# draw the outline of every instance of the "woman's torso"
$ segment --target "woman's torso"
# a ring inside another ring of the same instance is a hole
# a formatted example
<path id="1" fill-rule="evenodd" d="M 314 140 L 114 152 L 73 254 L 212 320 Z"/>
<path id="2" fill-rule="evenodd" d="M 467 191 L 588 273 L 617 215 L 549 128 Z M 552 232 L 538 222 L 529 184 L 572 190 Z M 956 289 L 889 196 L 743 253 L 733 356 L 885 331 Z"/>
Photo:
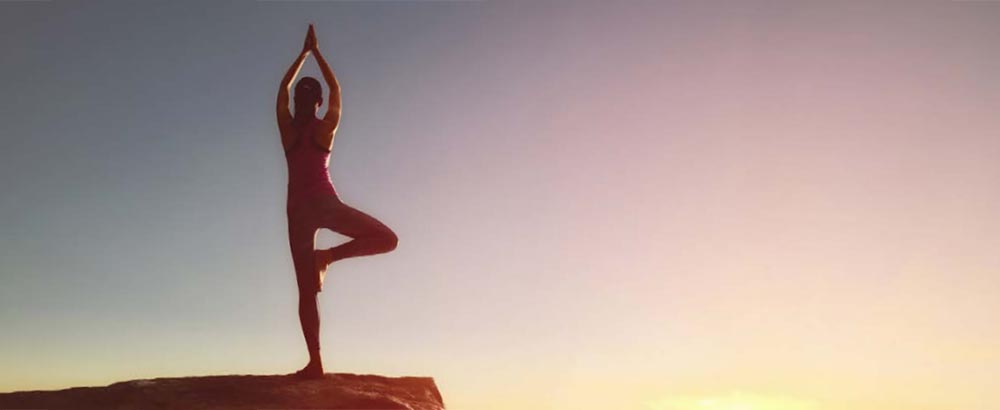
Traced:
<path id="1" fill-rule="evenodd" d="M 315 136 L 317 119 L 305 125 L 294 125 L 292 131 L 295 135 L 290 147 L 285 150 L 285 155 L 288 168 L 288 181 L 287 190 L 288 207 L 292 207 L 316 195 L 337 195 L 329 174 L 329 164 L 330 152 L 327 148 L 320 145 Z"/>

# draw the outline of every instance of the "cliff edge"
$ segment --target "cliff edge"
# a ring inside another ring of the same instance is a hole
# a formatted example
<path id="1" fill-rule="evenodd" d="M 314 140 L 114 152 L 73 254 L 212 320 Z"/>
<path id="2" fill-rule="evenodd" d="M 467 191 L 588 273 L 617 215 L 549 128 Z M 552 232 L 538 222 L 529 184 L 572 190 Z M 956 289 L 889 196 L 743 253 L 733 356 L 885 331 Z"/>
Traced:
<path id="1" fill-rule="evenodd" d="M 54 391 L 33 391 L 0 393 L 0 409 L 43 409 L 48 410 L 71 409 L 206 409 L 235 410 L 325 409 L 384 410 L 397 409 L 420 410 L 444 410 L 443 399 L 431 377 L 386 377 L 374 375 L 328 374 L 323 379 L 300 380 L 287 376 L 268 376 L 238 375 L 150 379 L 121 382 L 102 387 L 83 387 Z"/>

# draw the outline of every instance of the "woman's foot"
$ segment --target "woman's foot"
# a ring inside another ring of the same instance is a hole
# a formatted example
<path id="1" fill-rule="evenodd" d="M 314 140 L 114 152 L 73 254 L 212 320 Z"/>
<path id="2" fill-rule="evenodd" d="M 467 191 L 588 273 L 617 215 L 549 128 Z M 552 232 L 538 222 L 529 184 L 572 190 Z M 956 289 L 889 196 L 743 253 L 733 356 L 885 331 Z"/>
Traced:
<path id="1" fill-rule="evenodd" d="M 292 374 L 293 377 L 301 379 L 318 379 L 324 377 L 324 372 L 321 363 L 317 362 L 310 361 L 304 368 Z"/>
<path id="2" fill-rule="evenodd" d="M 327 250 L 314 250 L 315 267 L 317 272 L 319 283 L 319 289 L 321 289 L 326 275 L 328 266 L 334 261 L 328 248 Z"/>

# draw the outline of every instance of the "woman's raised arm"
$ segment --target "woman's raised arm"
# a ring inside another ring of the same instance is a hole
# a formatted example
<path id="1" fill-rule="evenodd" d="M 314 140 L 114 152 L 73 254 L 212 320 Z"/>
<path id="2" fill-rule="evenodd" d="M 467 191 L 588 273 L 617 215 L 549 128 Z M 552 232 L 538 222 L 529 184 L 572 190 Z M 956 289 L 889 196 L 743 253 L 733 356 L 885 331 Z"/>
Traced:
<path id="1" fill-rule="evenodd" d="M 303 65 L 306 58 L 315 46 L 315 39 L 313 36 L 311 26 L 306 38 L 302 51 L 287 71 L 281 82 L 278 93 L 276 108 L 279 126 L 290 124 L 292 117 L 289 109 L 290 93 L 293 80 L 297 76 Z"/>
<path id="2" fill-rule="evenodd" d="M 315 39 L 315 35 L 310 24 L 310 35 L 313 39 L 312 50 L 322 72 L 325 81 L 330 90 L 329 95 L 327 111 L 324 117 L 324 121 L 328 122 L 335 130 L 339 123 L 341 112 L 341 89 L 334 73 L 322 55 L 319 49 L 318 43 Z"/>

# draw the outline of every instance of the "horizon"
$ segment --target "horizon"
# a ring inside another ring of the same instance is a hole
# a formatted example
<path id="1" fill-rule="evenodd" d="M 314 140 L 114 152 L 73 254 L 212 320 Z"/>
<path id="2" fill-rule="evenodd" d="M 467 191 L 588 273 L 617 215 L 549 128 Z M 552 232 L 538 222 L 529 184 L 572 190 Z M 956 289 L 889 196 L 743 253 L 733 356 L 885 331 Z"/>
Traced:
<path id="1" fill-rule="evenodd" d="M 515 4 L 495 1 L 329 2 L 0 2 L 4 63 L 0 69 L 0 143 L 0 391 L 57 389 L 155 377 L 291 373 L 305 362 L 284 213 L 286 172 L 273 108 L 279 81 L 299 50 L 310 22 L 343 90 L 343 115 L 329 166 L 342 200 L 382 220 L 400 236 L 393 253 L 340 261 L 331 266 L 320 300 L 326 372 L 433 377 L 451 409 L 820 410 L 992 410 L 1000 364 L 1000 182 L 1000 5 L 987 2 L 809 3 L 762 1 L 732 3 L 575 1 Z M 344 238 L 322 230 L 316 247 L 328 247 Z M 312 56 L 299 74 L 322 79 Z"/>

